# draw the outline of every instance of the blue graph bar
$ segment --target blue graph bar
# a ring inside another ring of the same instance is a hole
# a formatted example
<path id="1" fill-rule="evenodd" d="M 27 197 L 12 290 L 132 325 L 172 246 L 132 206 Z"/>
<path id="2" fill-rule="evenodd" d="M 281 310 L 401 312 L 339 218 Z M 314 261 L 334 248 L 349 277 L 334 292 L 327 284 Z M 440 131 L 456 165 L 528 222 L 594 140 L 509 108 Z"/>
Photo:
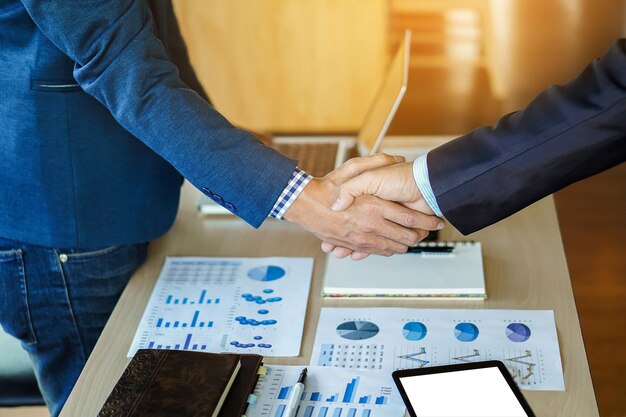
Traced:
<path id="1" fill-rule="evenodd" d="M 192 335 L 193 334 L 188 334 L 186 340 L 184 347 L 184 348 L 186 351 L 189 347 L 191 341 Z"/>
<path id="2" fill-rule="evenodd" d="M 155 343 L 154 341 L 151 341 L 148 346 L 148 348 L 153 348 Z"/>
<path id="3" fill-rule="evenodd" d="M 183 323 L 181 327 L 186 328 L 187 327 L 187 323 Z"/>
<path id="4" fill-rule="evenodd" d="M 278 398 L 280 400 L 284 400 L 289 398 L 289 395 L 292 387 L 290 386 L 284 386 L 286 387 L 282 387 L 279 393 Z"/>
<path id="5" fill-rule="evenodd" d="M 331 396 L 332 397 L 327 398 L 326 402 L 333 402 L 337 401 L 337 400 L 339 396 L 339 394 L 337 393 Z"/>
<path id="6" fill-rule="evenodd" d="M 319 412 L 318 417 L 326 417 L 328 411 L 328 407 L 321 407 Z"/>
<path id="7" fill-rule="evenodd" d="M 303 417 L 312 417 L 312 415 L 314 408 L 313 406 L 307 406 L 304 413 Z"/>
<path id="8" fill-rule="evenodd" d="M 358 378 L 353 378 L 351 382 L 350 383 L 346 385 L 346 389 L 344 393 L 342 402 L 348 403 L 352 403 L 354 399 L 356 389 L 358 385 L 359 378 L 357 377 Z"/>
<path id="9" fill-rule="evenodd" d="M 282 417 L 284 413 L 285 409 L 286 408 L 284 404 L 280 404 L 282 405 L 279 405 L 276 412 L 274 417 Z"/>
<path id="10" fill-rule="evenodd" d="M 356 411 L 358 411 L 354 408 L 350 408 L 348 412 L 347 417 L 356 417 Z"/>
<path id="11" fill-rule="evenodd" d="M 388 404 L 387 403 L 387 398 L 384 396 L 378 396 L 380 397 L 376 397 L 375 404 L 380 405 Z"/>
<path id="12" fill-rule="evenodd" d="M 320 392 L 314 392 L 311 394 L 310 401 L 319 401 L 321 396 Z"/>
<path id="13" fill-rule="evenodd" d="M 179 348 L 180 350 L 180 344 L 176 344 L 174 347 L 174 349 L 178 350 Z"/>
<path id="14" fill-rule="evenodd" d="M 369 404 L 371 399 L 371 395 L 367 395 L 359 398 L 359 404 Z"/>
<path id="15" fill-rule="evenodd" d="M 220 303 L 220 299 L 218 298 L 215 299 L 215 304 L 219 304 Z"/>
<path id="16" fill-rule="evenodd" d="M 370 417 L 370 411 L 369 409 L 365 409 L 364 411 L 363 409 L 362 417 Z"/>
<path id="17" fill-rule="evenodd" d="M 174 302 L 174 304 L 178 304 L 179 303 L 179 299 L 175 299 Z"/>
<path id="18" fill-rule="evenodd" d="M 159 345 L 158 344 L 156 348 L 158 349 L 161 349 L 162 347 L 162 345 L 160 344 Z"/>
<path id="19" fill-rule="evenodd" d="M 191 325 L 191 327 L 195 327 L 198 319 L 199 313 L 198 309 L 197 311 L 195 311 Z"/>
<path id="20" fill-rule="evenodd" d="M 172 295 L 170 295 L 167 297 L 166 304 L 170 304 L 172 300 Z"/>
<path id="21" fill-rule="evenodd" d="M 166 322 L 165 325 L 166 328 L 169 328 L 170 326 L 170 322 Z"/>
<path id="22" fill-rule="evenodd" d="M 188 298 L 183 298 L 182 304 L 187 304 Z"/>
<path id="23" fill-rule="evenodd" d="M 192 346 L 192 350 L 197 350 L 198 348 L 198 344 L 193 344 Z"/>
<path id="24" fill-rule="evenodd" d="M 199 325 L 199 327 L 204 327 L 204 322 L 200 322 Z"/>
<path id="25" fill-rule="evenodd" d="M 161 318 L 159 318 L 157 322 L 156 327 L 161 327 L 162 323 L 163 323 L 163 319 Z"/>
<path id="26" fill-rule="evenodd" d="M 201 293 L 200 299 L 199 300 L 199 304 L 202 304 L 206 295 L 206 290 L 203 290 Z"/>
<path id="27" fill-rule="evenodd" d="M 341 408 L 337 408 L 334 410 L 333 417 L 341 417 L 342 410 Z"/>
<path id="28" fill-rule="evenodd" d="M 207 346 L 208 345 L 202 345 L 201 348 L 201 350 L 206 350 Z"/>
<path id="29" fill-rule="evenodd" d="M 175 321 L 173 327 L 177 328 L 179 325 L 179 321 Z"/>
<path id="30" fill-rule="evenodd" d="M 208 323 L 207 327 L 213 327 L 213 322 L 211 321 L 209 322 Z"/>

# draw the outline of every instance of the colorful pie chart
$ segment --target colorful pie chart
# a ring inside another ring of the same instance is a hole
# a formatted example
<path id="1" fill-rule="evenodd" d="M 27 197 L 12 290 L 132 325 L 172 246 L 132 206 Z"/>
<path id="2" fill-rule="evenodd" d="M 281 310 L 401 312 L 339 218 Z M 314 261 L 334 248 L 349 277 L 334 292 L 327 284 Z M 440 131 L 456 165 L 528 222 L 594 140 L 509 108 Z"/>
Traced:
<path id="1" fill-rule="evenodd" d="M 477 326 L 472 323 L 463 322 L 456 325 L 454 331 L 455 336 L 459 341 L 464 342 L 470 342 L 476 340 L 479 334 L 479 330 L 478 330 Z"/>
<path id="2" fill-rule="evenodd" d="M 248 277 L 254 280 L 259 281 L 273 281 L 282 278 L 286 273 L 284 269 L 280 267 L 272 265 L 268 265 L 254 268 L 248 271 Z"/>
<path id="3" fill-rule="evenodd" d="M 531 335 L 531 331 L 529 327 L 524 324 L 520 323 L 510 323 L 506 328 L 506 335 L 511 341 L 516 342 L 524 342 L 528 340 Z"/>
<path id="4" fill-rule="evenodd" d="M 340 324 L 336 329 L 338 335 L 345 339 L 354 340 L 361 340 L 368 339 L 375 336 L 379 333 L 379 327 L 375 324 L 371 322 L 367 321 L 348 321 Z"/>
<path id="5" fill-rule="evenodd" d="M 403 327 L 403 334 L 404 338 L 410 341 L 417 341 L 422 340 L 426 336 L 427 332 L 427 328 L 423 323 L 419 322 L 407 322 Z"/>

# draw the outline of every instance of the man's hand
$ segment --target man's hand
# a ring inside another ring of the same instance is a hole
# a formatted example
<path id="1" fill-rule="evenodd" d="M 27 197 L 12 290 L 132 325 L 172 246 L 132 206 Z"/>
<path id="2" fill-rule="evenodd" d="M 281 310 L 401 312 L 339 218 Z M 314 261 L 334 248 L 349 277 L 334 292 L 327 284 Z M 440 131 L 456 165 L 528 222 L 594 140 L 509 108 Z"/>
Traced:
<path id="1" fill-rule="evenodd" d="M 338 198 L 331 208 L 336 211 L 340 211 L 344 210 L 350 206 L 356 197 L 366 194 L 373 195 L 386 200 L 398 202 L 410 208 L 429 215 L 434 215 L 432 210 L 422 196 L 418 188 L 413 175 L 413 162 L 408 163 L 400 163 L 386 166 L 365 172 L 357 177 L 351 179 L 340 185 Z"/>
<path id="2" fill-rule="evenodd" d="M 350 160 L 322 179 L 312 179 L 284 215 L 284 219 L 297 223 L 331 245 L 364 254 L 376 254 L 389 256 L 395 253 L 405 253 L 407 249 L 427 236 L 429 230 L 437 230 L 442 220 L 434 216 L 418 212 L 410 208 L 370 195 L 357 195 L 362 193 L 354 192 L 349 200 L 349 206 L 342 211 L 334 211 L 329 208 L 340 195 L 340 186 L 350 179 L 370 170 L 403 162 L 403 158 L 380 154 L 369 157 L 357 158 Z M 358 183 L 348 189 L 354 191 Z"/>
<path id="3" fill-rule="evenodd" d="M 433 211 L 423 198 L 416 184 L 413 173 L 412 163 L 399 163 L 381 167 L 377 169 L 367 171 L 358 176 L 347 181 L 339 186 L 339 196 L 331 208 L 335 211 L 342 211 L 349 207 L 362 195 L 372 195 L 386 200 L 399 202 L 407 207 L 430 216 L 434 215 Z M 369 253 L 362 251 L 356 251 L 344 246 L 325 240 L 322 245 L 322 249 L 328 253 L 332 253 L 337 257 L 342 258 L 350 255 L 355 261 L 367 257 Z M 444 222 L 435 216 L 437 220 L 437 227 L 429 230 L 437 230 L 443 228 Z"/>

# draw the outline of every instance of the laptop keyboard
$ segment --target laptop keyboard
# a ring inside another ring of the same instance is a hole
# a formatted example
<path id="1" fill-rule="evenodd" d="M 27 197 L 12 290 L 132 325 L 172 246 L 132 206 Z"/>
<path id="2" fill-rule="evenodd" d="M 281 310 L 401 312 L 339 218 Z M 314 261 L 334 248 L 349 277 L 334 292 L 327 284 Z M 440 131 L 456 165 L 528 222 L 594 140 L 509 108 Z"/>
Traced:
<path id="1" fill-rule="evenodd" d="M 335 163 L 338 150 L 338 143 L 274 143 L 272 147 L 288 157 L 299 161 L 298 166 L 311 175 L 315 177 L 322 177 L 333 170 L 335 167 Z"/>

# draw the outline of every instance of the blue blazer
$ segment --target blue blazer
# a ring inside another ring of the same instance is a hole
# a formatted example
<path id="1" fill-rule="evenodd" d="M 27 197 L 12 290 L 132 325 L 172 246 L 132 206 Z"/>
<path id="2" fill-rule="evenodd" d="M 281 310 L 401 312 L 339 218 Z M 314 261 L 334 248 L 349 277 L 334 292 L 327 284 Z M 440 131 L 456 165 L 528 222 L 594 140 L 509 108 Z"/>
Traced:
<path id="1" fill-rule="evenodd" d="M 574 182 L 626 161 L 626 39 L 621 39 L 613 44 L 604 56 L 587 67 L 578 77 L 564 85 L 552 86 L 540 94 L 524 110 L 502 117 L 495 126 L 477 129 L 428 153 L 427 159 L 430 181 L 439 206 L 446 218 L 462 233 L 468 234 L 494 223 L 520 210 L 528 205 Z"/>
<path id="2" fill-rule="evenodd" d="M 46 246 L 81 248 L 148 241 L 166 232 L 176 216 L 182 176 L 224 206 L 256 228 L 261 224 L 289 180 L 296 163 L 264 145 L 247 132 L 235 128 L 209 105 L 205 99 L 181 80 L 181 76 L 199 90 L 199 84 L 188 64 L 183 43 L 170 40 L 172 35 L 180 37 L 169 2 L 158 1 L 156 21 L 145 0 L 53 0 L 7 0 L 0 3 L 0 185 L 0 237 Z M 181 75 L 167 53 L 182 58 Z M 156 38 L 157 29 L 163 41 Z"/>

